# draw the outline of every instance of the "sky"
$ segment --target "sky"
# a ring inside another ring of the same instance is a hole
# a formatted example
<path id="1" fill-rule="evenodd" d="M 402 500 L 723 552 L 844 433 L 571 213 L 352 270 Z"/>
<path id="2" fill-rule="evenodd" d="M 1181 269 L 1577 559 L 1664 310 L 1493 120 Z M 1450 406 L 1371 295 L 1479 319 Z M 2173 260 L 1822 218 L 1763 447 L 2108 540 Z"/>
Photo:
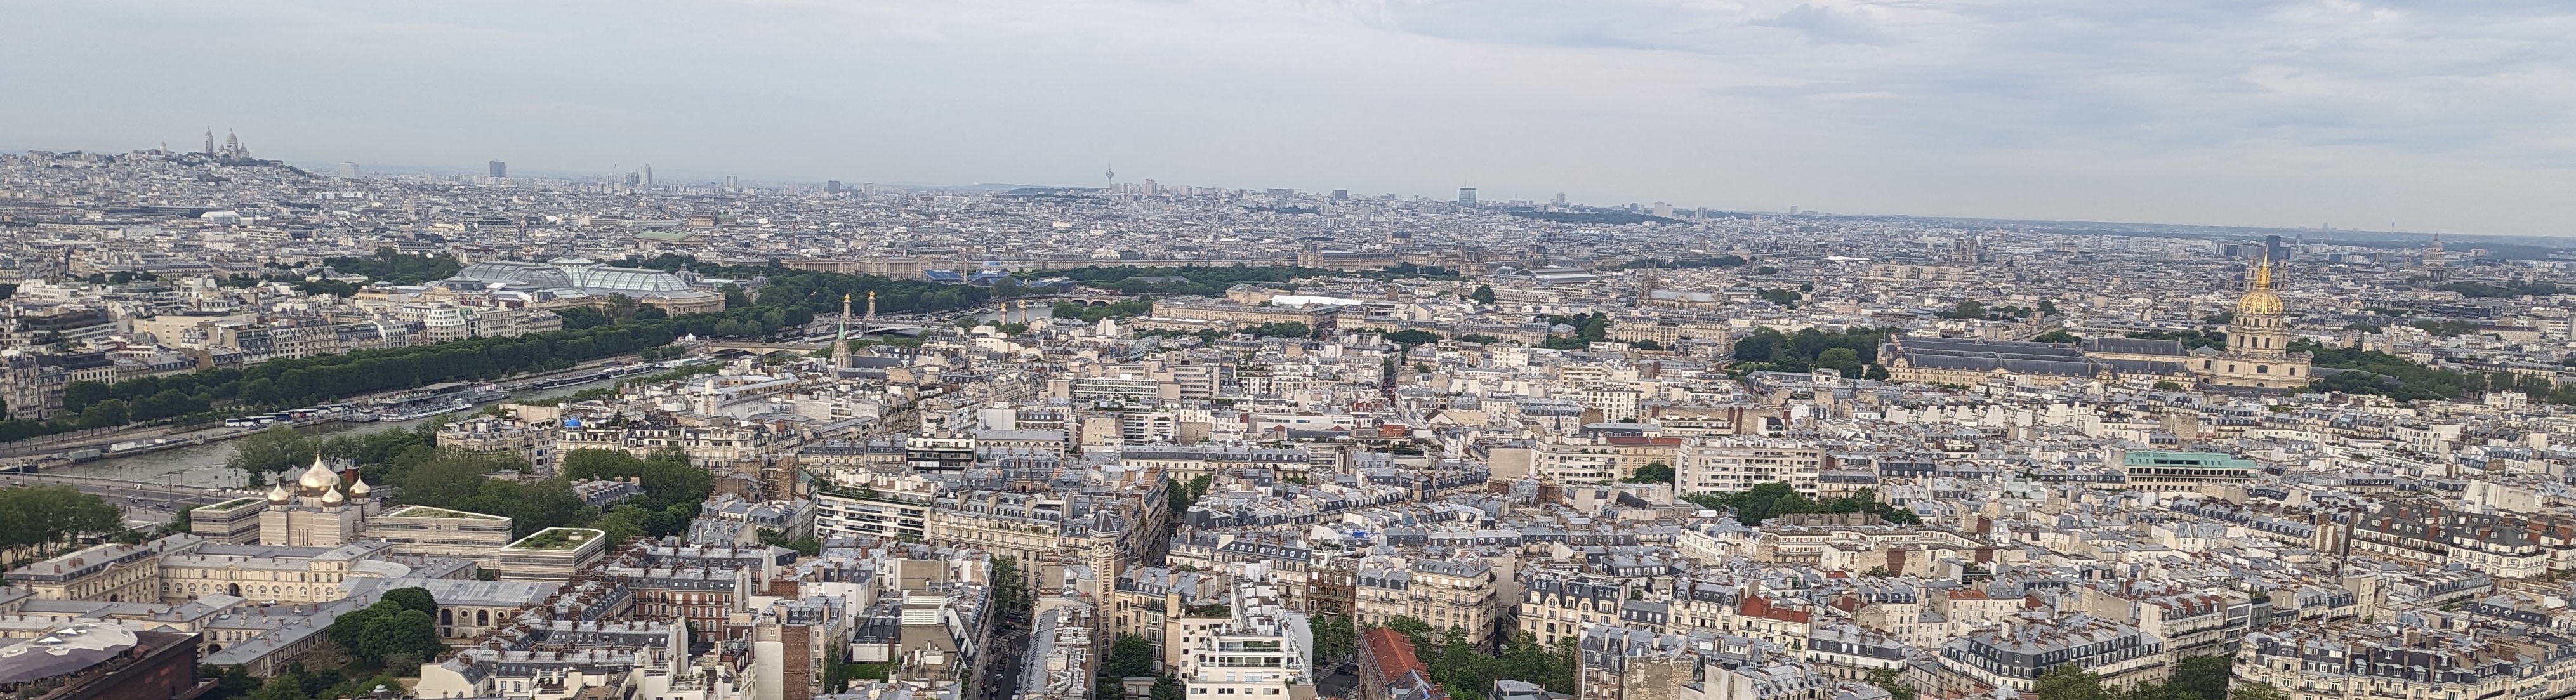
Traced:
<path id="1" fill-rule="evenodd" d="M 1577 203 L 1666 202 L 1731 210 L 1829 212 L 2576 236 L 2576 40 L 2576 4 L 2558 0 L 1475 0 L 1089 0 L 446 2 L 154 2 L 0 3 L 0 146 L 57 150 L 197 149 L 205 128 L 236 131 L 255 155 L 298 163 L 474 171 L 499 158 L 519 174 L 607 175 L 650 163 L 659 175 L 763 181 L 1095 185 L 1113 168 L 1119 181 L 1446 197 L 1475 186 L 1486 200 L 1546 199 L 1561 191 Z"/>

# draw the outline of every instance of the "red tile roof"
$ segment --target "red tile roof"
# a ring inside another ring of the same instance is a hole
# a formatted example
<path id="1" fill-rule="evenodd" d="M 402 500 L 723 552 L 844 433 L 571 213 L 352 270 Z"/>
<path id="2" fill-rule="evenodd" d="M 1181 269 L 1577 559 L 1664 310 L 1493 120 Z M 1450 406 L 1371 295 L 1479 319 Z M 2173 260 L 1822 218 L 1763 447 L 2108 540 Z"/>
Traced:
<path id="1" fill-rule="evenodd" d="M 1362 646 L 1373 658 L 1381 683 L 1390 683 L 1400 680 L 1408 671 L 1419 672 L 1428 677 L 1428 668 L 1417 658 L 1409 638 L 1389 628 L 1376 627 L 1362 633 Z"/>

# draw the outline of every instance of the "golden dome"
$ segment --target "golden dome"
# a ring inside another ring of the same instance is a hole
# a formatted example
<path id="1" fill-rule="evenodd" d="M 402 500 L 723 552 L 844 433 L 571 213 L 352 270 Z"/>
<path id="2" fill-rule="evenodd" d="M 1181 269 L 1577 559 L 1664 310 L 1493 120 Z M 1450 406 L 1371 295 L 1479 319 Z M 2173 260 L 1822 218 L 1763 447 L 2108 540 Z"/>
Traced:
<path id="1" fill-rule="evenodd" d="M 320 501 L 323 505 L 330 506 L 343 504 L 345 498 L 338 489 L 334 488 L 325 492 Z"/>
<path id="2" fill-rule="evenodd" d="M 371 493 L 372 487 L 365 483 L 361 477 L 352 481 L 347 491 L 350 497 L 355 498 L 365 498 Z"/>
<path id="3" fill-rule="evenodd" d="M 2271 277 L 2268 258 L 2256 271 L 2253 289 L 2242 296 L 2236 307 L 2237 314 L 2262 315 L 2279 315 L 2283 313 L 2283 302 L 2271 289 Z"/>
<path id="4" fill-rule="evenodd" d="M 298 484 L 305 490 L 319 490 L 336 487 L 341 483 L 339 475 L 327 467 L 323 458 L 318 453 L 313 465 L 299 477 Z"/>
<path id="5" fill-rule="evenodd" d="M 284 503 L 292 498 L 292 494 L 288 492 L 283 483 L 274 483 L 266 495 L 266 499 L 272 503 Z"/>

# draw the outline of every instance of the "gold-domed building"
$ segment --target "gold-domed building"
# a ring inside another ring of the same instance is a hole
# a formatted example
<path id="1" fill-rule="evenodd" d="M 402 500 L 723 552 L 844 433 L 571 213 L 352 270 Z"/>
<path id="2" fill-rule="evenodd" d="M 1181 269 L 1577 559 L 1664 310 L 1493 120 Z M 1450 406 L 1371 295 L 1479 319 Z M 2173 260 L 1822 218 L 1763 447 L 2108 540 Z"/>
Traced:
<path id="1" fill-rule="evenodd" d="M 368 497 L 372 490 L 361 480 L 349 483 L 344 494 L 342 476 L 330 467 L 326 458 L 317 455 L 313 464 L 290 484 L 283 481 L 273 484 L 265 495 L 268 505 L 260 514 L 259 541 L 264 545 L 335 547 L 357 540 L 374 505 Z"/>
<path id="2" fill-rule="evenodd" d="M 2177 363 L 2187 375 L 2204 384 L 2271 390 L 2295 389 L 2312 382 L 2310 354 L 2288 350 L 2290 338 L 2284 301 L 2274 290 L 2272 266 L 2267 258 L 2254 272 L 2250 287 L 2236 302 L 2228 328 L 2226 348 L 2187 348 L 2180 341 L 2118 338 L 2098 338 L 2086 341 L 2084 355 L 2095 359 Z"/>
<path id="3" fill-rule="evenodd" d="M 2230 386 L 2276 389 L 2301 387 L 2312 381 L 2310 354 L 2288 351 L 2290 339 L 2283 300 L 2273 290 L 2272 269 L 2268 258 L 2256 269 L 2251 287 L 2236 304 L 2227 332 L 2227 351 L 2220 353 L 2199 355 L 2190 367 L 2208 383 Z"/>

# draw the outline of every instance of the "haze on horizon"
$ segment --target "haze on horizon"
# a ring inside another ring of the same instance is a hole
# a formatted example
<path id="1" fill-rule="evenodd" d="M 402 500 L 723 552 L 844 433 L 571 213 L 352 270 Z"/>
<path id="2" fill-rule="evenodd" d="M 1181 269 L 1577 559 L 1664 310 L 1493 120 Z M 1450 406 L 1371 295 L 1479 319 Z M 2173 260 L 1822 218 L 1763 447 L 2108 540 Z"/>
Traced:
<path id="1" fill-rule="evenodd" d="M 222 4 L 115 1 L 5 6 L 0 144 L 60 150 L 196 149 L 204 127 L 236 130 L 256 155 L 299 163 L 423 164 L 469 171 L 498 158 L 519 172 L 610 174 L 650 162 L 658 172 L 780 180 L 1096 185 L 1109 166 L 1125 181 L 1445 196 L 1472 185 L 1488 200 L 1547 198 L 1721 208 L 2260 226 L 2318 226 L 2537 236 L 2576 236 L 2576 41 L 2576 6 L 2536 0 L 2458 2 L 2174 0 L 2160 3 L 1792 0 L 1205 1 L 921 2 L 324 3 L 271 0 Z"/>

